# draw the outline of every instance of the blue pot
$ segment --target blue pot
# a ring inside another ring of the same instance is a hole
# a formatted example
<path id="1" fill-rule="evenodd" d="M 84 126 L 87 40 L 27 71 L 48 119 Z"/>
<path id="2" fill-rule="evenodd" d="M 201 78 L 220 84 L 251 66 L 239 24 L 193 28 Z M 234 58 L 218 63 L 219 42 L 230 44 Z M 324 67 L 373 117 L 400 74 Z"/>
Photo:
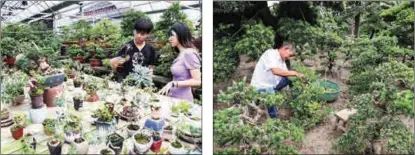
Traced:
<path id="1" fill-rule="evenodd" d="M 145 121 L 145 125 L 143 125 L 147 128 L 157 132 L 161 132 L 162 131 L 165 124 L 164 120 L 163 119 L 157 120 L 152 119 L 148 119 Z"/>

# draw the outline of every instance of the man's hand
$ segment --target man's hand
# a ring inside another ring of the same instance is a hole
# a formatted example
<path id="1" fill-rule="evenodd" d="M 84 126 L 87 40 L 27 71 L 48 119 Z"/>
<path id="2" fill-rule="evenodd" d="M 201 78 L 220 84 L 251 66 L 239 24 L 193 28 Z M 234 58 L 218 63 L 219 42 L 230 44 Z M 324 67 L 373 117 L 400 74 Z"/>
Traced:
<path id="1" fill-rule="evenodd" d="M 127 60 L 128 62 L 128 59 L 125 59 L 121 57 L 116 57 L 112 59 L 111 58 L 110 63 L 111 67 L 113 71 L 116 71 L 116 69 L 120 64 L 124 64 Z"/>
<path id="2" fill-rule="evenodd" d="M 295 71 L 296 74 L 294 75 L 298 77 L 303 77 L 304 75 L 305 74 Z"/>

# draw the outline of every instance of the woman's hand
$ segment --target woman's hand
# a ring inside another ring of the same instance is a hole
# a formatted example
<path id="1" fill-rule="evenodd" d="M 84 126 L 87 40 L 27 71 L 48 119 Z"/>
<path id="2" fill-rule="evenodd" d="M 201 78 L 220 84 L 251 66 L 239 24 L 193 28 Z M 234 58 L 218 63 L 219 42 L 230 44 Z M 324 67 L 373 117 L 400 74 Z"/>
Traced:
<path id="1" fill-rule="evenodd" d="M 158 92 L 158 94 L 163 95 L 168 95 L 168 94 L 170 90 L 173 86 L 174 82 L 172 81 L 168 83 Z"/>

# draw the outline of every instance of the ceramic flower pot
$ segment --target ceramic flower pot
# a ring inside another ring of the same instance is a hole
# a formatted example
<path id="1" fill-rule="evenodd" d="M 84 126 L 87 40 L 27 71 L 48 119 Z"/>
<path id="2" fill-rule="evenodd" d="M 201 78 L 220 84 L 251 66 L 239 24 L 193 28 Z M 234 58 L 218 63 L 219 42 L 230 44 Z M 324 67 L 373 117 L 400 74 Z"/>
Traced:
<path id="1" fill-rule="evenodd" d="M 154 152 L 159 152 L 162 144 L 162 140 L 163 141 L 160 136 L 156 137 L 153 137 L 153 142 L 150 148 L 151 151 Z"/>
<path id="2" fill-rule="evenodd" d="M 151 118 L 152 119 L 148 119 L 145 121 L 145 125 L 144 126 L 149 129 L 150 129 L 156 132 L 161 132 L 159 133 L 163 132 L 163 128 L 165 124 L 164 120 L 162 119 L 157 119 L 159 120 L 155 119 Z"/>
<path id="3" fill-rule="evenodd" d="M 89 147 L 88 142 L 84 139 L 80 137 L 79 138 L 75 138 L 73 143 L 76 149 L 79 154 L 86 154 L 88 153 L 88 149 Z"/>
<path id="4" fill-rule="evenodd" d="M 104 155 L 115 155 L 116 154 L 113 150 L 109 148 L 104 148 L 106 149 L 101 149 L 95 154 Z"/>
<path id="5" fill-rule="evenodd" d="M 33 96 L 29 96 L 31 97 L 31 101 L 32 109 L 37 109 L 42 108 L 43 104 L 44 106 L 43 97 L 44 97 L 42 93 L 41 95 Z"/>
<path id="6" fill-rule="evenodd" d="M 80 137 L 81 134 L 80 131 L 65 131 L 64 136 L 64 138 L 66 142 L 71 144 L 72 143 L 74 142 L 74 139 Z"/>
<path id="7" fill-rule="evenodd" d="M 31 120 L 33 124 L 42 124 L 44 120 L 47 116 L 47 109 L 45 105 L 42 105 L 44 106 L 39 109 L 29 109 L 29 113 Z"/>
<path id="8" fill-rule="evenodd" d="M 46 89 L 44 93 L 44 101 L 48 108 L 49 107 L 55 107 L 57 106 L 56 102 L 56 98 L 57 94 L 63 92 L 64 90 L 62 86 L 55 86 L 57 87 L 53 87 L 49 89 Z"/>
<path id="9" fill-rule="evenodd" d="M 99 59 L 89 59 L 89 60 L 91 67 L 98 67 L 102 64 L 101 63 Z"/>
<path id="10" fill-rule="evenodd" d="M 13 131 L 11 131 L 12 135 L 12 137 L 16 140 L 20 139 L 23 135 L 24 131 L 24 128 L 20 128 L 18 129 L 17 129 Z"/>
<path id="11" fill-rule="evenodd" d="M 136 125 L 132 126 L 134 124 L 131 124 L 127 126 L 127 130 L 128 136 L 132 136 L 140 130 L 140 126 Z"/>
<path id="12" fill-rule="evenodd" d="M 74 105 L 74 109 L 78 111 L 79 109 L 79 108 L 83 107 L 83 100 L 80 100 L 73 98 Z"/>
<path id="13" fill-rule="evenodd" d="M 92 93 L 87 96 L 87 101 L 90 102 L 95 102 L 99 100 L 99 96 L 95 93 Z"/>
<path id="14" fill-rule="evenodd" d="M 78 57 L 74 57 L 73 59 L 81 63 L 85 62 L 84 61 L 84 58 L 80 56 L 76 56 Z"/>
<path id="15" fill-rule="evenodd" d="M 141 154 L 144 153 L 149 150 L 153 142 L 153 139 L 150 137 L 148 137 L 149 142 L 144 144 L 141 144 L 136 141 L 134 137 L 136 137 L 134 136 L 141 133 L 136 133 L 132 138 L 134 142 L 134 146 L 137 151 Z"/>
<path id="16" fill-rule="evenodd" d="M 50 140 L 52 141 L 48 141 L 47 144 L 49 151 L 51 155 L 61 155 L 62 148 L 62 144 L 64 144 L 60 141 L 58 140 Z"/>
<path id="17" fill-rule="evenodd" d="M 8 56 L 4 59 L 4 63 L 5 62 L 9 65 L 14 65 L 16 61 L 17 60 L 13 57 Z"/>
<path id="18" fill-rule="evenodd" d="M 178 147 L 171 146 L 173 145 L 171 143 L 168 149 L 170 154 L 186 154 L 186 152 L 183 148 L 183 144 L 180 145 L 182 146 L 178 148 Z"/>
<path id="19" fill-rule="evenodd" d="M 13 101 L 13 106 L 16 106 L 22 104 L 24 102 L 25 96 L 24 95 L 20 95 L 16 97 L 15 97 Z"/>
<path id="20" fill-rule="evenodd" d="M 106 135 L 110 134 L 112 129 L 114 129 L 116 122 L 114 118 L 111 122 L 107 122 L 97 121 L 99 120 L 95 121 L 96 128 L 97 126 L 97 131 L 100 133 L 104 133 L 104 135 Z"/>

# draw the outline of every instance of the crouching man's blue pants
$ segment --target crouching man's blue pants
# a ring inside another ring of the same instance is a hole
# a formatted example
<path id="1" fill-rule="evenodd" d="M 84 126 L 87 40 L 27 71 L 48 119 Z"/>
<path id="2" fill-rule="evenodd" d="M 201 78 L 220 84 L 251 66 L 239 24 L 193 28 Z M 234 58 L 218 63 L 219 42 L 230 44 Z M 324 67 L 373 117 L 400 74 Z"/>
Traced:
<path id="1" fill-rule="evenodd" d="M 277 86 L 273 88 L 263 88 L 258 90 L 258 93 L 269 93 L 276 92 L 281 90 L 287 86 L 292 86 L 292 84 L 290 80 L 286 77 L 283 77 Z M 270 117 L 276 119 L 278 118 L 277 108 L 274 106 L 270 106 L 266 108 L 268 108 L 268 112 Z"/>

